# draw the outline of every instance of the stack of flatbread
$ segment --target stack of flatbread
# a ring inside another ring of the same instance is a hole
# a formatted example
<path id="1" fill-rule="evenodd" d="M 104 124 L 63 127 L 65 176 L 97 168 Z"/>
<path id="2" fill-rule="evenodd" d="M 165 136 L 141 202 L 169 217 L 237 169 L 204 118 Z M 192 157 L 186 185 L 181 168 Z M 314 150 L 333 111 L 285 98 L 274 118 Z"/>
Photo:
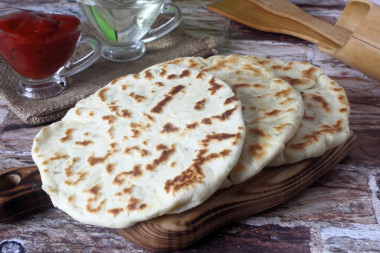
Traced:
<path id="1" fill-rule="evenodd" d="M 231 55 L 206 58 L 189 57 L 177 59 L 150 67 L 137 74 L 123 76 L 111 82 L 91 96 L 82 100 L 60 121 L 43 128 L 35 138 L 32 149 L 32 156 L 40 171 L 43 189 L 49 194 L 53 204 L 81 222 L 113 228 L 127 228 L 138 222 L 165 214 L 182 212 L 203 203 L 218 189 L 245 182 L 266 167 L 287 164 L 322 155 L 325 151 L 344 142 L 349 136 L 349 107 L 345 91 L 318 68 L 306 63 L 272 60 L 251 56 Z"/>

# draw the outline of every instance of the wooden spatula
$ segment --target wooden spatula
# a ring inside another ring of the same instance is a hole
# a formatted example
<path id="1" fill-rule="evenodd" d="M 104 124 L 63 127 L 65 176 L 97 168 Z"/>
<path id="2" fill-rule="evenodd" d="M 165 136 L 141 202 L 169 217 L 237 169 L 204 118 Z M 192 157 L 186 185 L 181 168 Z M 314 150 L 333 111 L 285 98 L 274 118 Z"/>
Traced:
<path id="1" fill-rule="evenodd" d="M 259 30 L 271 32 L 287 34 L 301 38 L 328 49 L 336 49 L 343 46 L 353 34 L 350 31 L 323 21 L 316 18 L 306 13 L 297 6 L 286 0 L 225 0 L 206 6 L 207 10 L 208 9 L 238 22 Z"/>

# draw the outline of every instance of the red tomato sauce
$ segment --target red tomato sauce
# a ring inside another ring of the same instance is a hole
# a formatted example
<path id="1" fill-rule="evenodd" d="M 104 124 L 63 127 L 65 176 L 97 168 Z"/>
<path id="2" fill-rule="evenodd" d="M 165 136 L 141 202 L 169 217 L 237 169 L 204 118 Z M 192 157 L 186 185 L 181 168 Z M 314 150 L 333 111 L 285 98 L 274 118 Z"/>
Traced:
<path id="1" fill-rule="evenodd" d="M 44 13 L 20 10 L 16 12 L 0 17 L 0 54 L 22 77 L 36 79 L 42 79 L 53 75 L 60 68 L 65 64 L 73 53 L 80 35 L 80 21 L 76 16 L 48 13 Z"/>

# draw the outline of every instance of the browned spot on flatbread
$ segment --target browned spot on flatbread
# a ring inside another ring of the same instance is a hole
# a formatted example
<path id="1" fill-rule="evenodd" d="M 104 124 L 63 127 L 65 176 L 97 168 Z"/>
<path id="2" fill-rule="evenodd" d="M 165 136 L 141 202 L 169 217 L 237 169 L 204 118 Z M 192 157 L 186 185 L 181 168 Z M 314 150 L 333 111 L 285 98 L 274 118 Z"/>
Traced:
<path id="1" fill-rule="evenodd" d="M 106 166 L 106 170 L 108 174 L 112 174 L 112 172 L 113 172 L 115 168 L 115 164 L 113 163 L 108 163 Z"/>
<path id="2" fill-rule="evenodd" d="M 115 85 L 116 83 L 117 82 L 123 79 L 124 77 L 125 76 L 121 76 L 117 78 L 112 81 L 111 80 L 111 85 Z"/>
<path id="3" fill-rule="evenodd" d="M 144 125 L 144 124 L 141 123 L 131 122 L 130 125 L 131 128 L 135 129 L 139 129 L 145 131 L 149 130 L 151 125 L 149 124 Z"/>
<path id="4" fill-rule="evenodd" d="M 88 173 L 84 171 L 80 171 L 75 174 L 77 176 L 77 180 L 73 181 L 67 180 L 64 181 L 64 183 L 70 186 L 76 185 L 81 181 L 83 181 L 86 177 Z"/>
<path id="5" fill-rule="evenodd" d="M 273 109 L 272 111 L 268 112 L 265 113 L 265 116 L 270 117 L 274 117 L 282 113 L 282 111 L 277 109 Z"/>
<path id="6" fill-rule="evenodd" d="M 291 112 L 296 110 L 294 108 L 290 108 L 285 111 L 286 112 Z"/>
<path id="7" fill-rule="evenodd" d="M 211 87 L 207 89 L 209 90 L 211 95 L 214 95 L 219 89 L 223 88 L 223 85 L 217 83 L 215 79 L 216 79 L 214 75 L 211 80 L 209 82 L 211 86 Z"/>
<path id="8" fill-rule="evenodd" d="M 67 200 L 70 204 L 74 199 L 74 196 L 72 195 L 70 195 L 67 199 Z"/>
<path id="9" fill-rule="evenodd" d="M 159 74 L 160 77 L 163 77 L 166 73 L 167 72 L 166 69 L 162 68 Z"/>
<path id="10" fill-rule="evenodd" d="M 79 160 L 79 158 L 73 158 L 71 161 L 71 162 L 68 166 L 64 168 L 65 175 L 68 177 L 70 177 L 74 174 L 73 170 L 72 170 L 74 166 Z"/>
<path id="11" fill-rule="evenodd" d="M 101 101 L 104 102 L 106 101 L 106 93 L 108 90 L 108 88 L 105 88 L 101 89 L 98 93 L 98 95 Z"/>
<path id="12" fill-rule="evenodd" d="M 102 116 L 102 120 L 107 121 L 109 125 L 113 124 L 116 120 L 117 119 L 116 116 L 112 115 L 104 115 L 106 116 Z"/>
<path id="13" fill-rule="evenodd" d="M 225 149 L 218 154 L 223 157 L 224 157 L 228 156 L 231 152 L 231 150 L 227 149 Z"/>
<path id="14" fill-rule="evenodd" d="M 133 188 L 134 190 L 134 185 L 131 186 L 126 188 L 125 188 L 120 192 L 115 193 L 115 194 L 116 197 L 120 196 L 125 195 L 129 194 L 128 195 L 132 194 Z"/>
<path id="15" fill-rule="evenodd" d="M 220 115 L 214 116 L 211 117 L 214 118 L 215 118 L 221 121 L 223 121 L 228 120 L 230 116 L 234 113 L 234 111 L 238 109 L 238 106 L 235 106 L 234 108 L 227 110 Z"/>
<path id="16" fill-rule="evenodd" d="M 206 99 L 203 99 L 197 102 L 196 103 L 194 107 L 195 110 L 202 110 L 204 108 L 206 101 Z"/>
<path id="17" fill-rule="evenodd" d="M 188 62 L 188 66 L 192 69 L 196 68 L 197 69 L 201 68 L 199 67 L 201 66 L 192 59 L 189 59 Z"/>
<path id="18" fill-rule="evenodd" d="M 110 127 L 107 132 L 110 138 L 110 139 L 114 139 L 114 130 L 115 130 L 114 126 L 110 126 Z"/>
<path id="19" fill-rule="evenodd" d="M 346 105 L 348 105 L 346 98 L 346 96 L 342 94 L 339 94 L 338 96 L 338 100 L 341 104 Z"/>
<path id="20" fill-rule="evenodd" d="M 65 136 L 60 139 L 60 142 L 65 142 L 71 139 L 72 135 L 71 137 L 72 134 L 75 129 L 71 128 L 67 129 L 65 132 Z"/>
<path id="21" fill-rule="evenodd" d="M 302 139 L 303 139 L 303 142 L 296 143 L 292 144 L 289 144 L 289 147 L 296 150 L 303 150 L 308 146 L 312 145 L 313 143 L 318 142 L 322 135 L 327 134 L 331 134 L 331 135 L 342 132 L 343 130 L 343 120 L 339 118 L 334 125 L 324 125 L 320 126 L 318 130 L 316 130 L 309 134 L 304 135 Z"/>
<path id="22" fill-rule="evenodd" d="M 270 67 L 274 70 L 281 70 L 282 68 L 282 66 L 280 65 L 273 65 Z"/>
<path id="23" fill-rule="evenodd" d="M 250 135 L 258 137 L 268 137 L 269 135 L 265 133 L 262 129 L 255 127 L 250 127 L 248 131 Z"/>
<path id="24" fill-rule="evenodd" d="M 75 111 L 75 115 L 76 114 L 79 116 L 83 115 L 82 114 L 81 108 L 77 108 Z"/>
<path id="25" fill-rule="evenodd" d="M 238 61 L 238 59 L 237 55 L 231 55 L 231 56 L 225 59 L 218 61 L 216 65 L 215 63 L 213 66 L 206 68 L 203 69 L 203 71 L 211 72 L 212 71 L 217 71 L 223 69 L 231 69 L 231 66 Z"/>
<path id="26" fill-rule="evenodd" d="M 310 94 L 312 100 L 316 101 L 318 103 L 322 106 L 323 110 L 327 111 L 325 112 L 330 112 L 330 110 L 328 102 L 321 96 L 313 94 Z"/>
<path id="27" fill-rule="evenodd" d="M 152 116 L 146 113 L 143 113 L 143 117 L 144 116 L 148 119 L 153 122 L 155 122 L 155 118 Z"/>
<path id="28" fill-rule="evenodd" d="M 131 132 L 134 134 L 130 137 L 132 138 L 136 138 L 140 137 L 141 133 L 142 132 L 136 129 L 131 129 Z"/>
<path id="29" fill-rule="evenodd" d="M 153 113 L 161 113 L 163 109 L 164 106 L 173 99 L 173 96 L 177 94 L 179 92 L 185 88 L 183 85 L 179 85 L 174 87 L 169 91 L 169 94 L 165 96 L 165 98 L 159 102 L 158 103 L 157 105 L 150 110 Z"/>
<path id="30" fill-rule="evenodd" d="M 152 84 L 159 86 L 160 87 L 164 86 L 165 85 L 161 82 L 156 82 Z"/>
<path id="31" fill-rule="evenodd" d="M 97 157 L 93 155 L 90 155 L 87 160 L 90 165 L 93 166 L 100 163 L 105 163 L 105 161 L 113 154 L 109 151 L 108 150 L 107 154 L 101 157 Z"/>
<path id="32" fill-rule="evenodd" d="M 287 88 L 287 89 L 282 90 L 275 93 L 275 97 L 277 98 L 284 97 L 286 98 L 287 97 L 292 93 L 292 89 L 291 88 Z"/>
<path id="33" fill-rule="evenodd" d="M 97 205 L 99 206 L 93 207 L 92 201 L 93 202 L 95 202 L 94 198 L 90 198 L 89 197 L 88 202 L 86 206 L 86 210 L 90 213 L 99 213 L 101 209 L 102 209 L 106 202 L 106 200 L 104 199 Z"/>
<path id="34" fill-rule="evenodd" d="M 115 208 L 111 209 L 107 209 L 107 213 L 109 213 L 113 215 L 113 217 L 119 216 L 118 215 L 122 212 L 123 212 L 124 209 L 122 208 Z"/>
<path id="35" fill-rule="evenodd" d="M 200 125 L 196 122 L 195 123 L 189 124 L 186 125 L 186 128 L 189 129 L 194 129 L 198 126 Z"/>
<path id="36" fill-rule="evenodd" d="M 234 90 L 241 88 L 248 88 L 252 86 L 251 84 L 245 83 L 235 83 L 237 84 L 233 84 L 232 87 Z"/>
<path id="37" fill-rule="evenodd" d="M 119 106 L 111 105 L 112 106 L 108 106 L 109 110 L 112 112 L 117 112 L 119 108 Z"/>
<path id="38" fill-rule="evenodd" d="M 238 102 L 239 100 L 239 98 L 235 96 L 229 98 L 227 98 L 224 103 L 224 105 L 227 105 L 234 102 Z"/>
<path id="39" fill-rule="evenodd" d="M 137 164 L 138 165 L 134 165 L 133 170 L 129 171 L 124 171 L 115 176 L 114 180 L 113 180 L 112 184 L 118 185 L 122 185 L 125 181 L 125 179 L 129 177 L 136 178 L 141 177 L 143 173 L 141 169 L 141 165 Z"/>
<path id="40" fill-rule="evenodd" d="M 150 80 L 154 78 L 153 74 L 149 71 L 151 70 L 146 70 L 145 73 L 145 78 L 149 80 Z"/>
<path id="41" fill-rule="evenodd" d="M 156 146 L 156 150 L 158 151 L 161 150 L 165 150 L 169 148 L 165 145 L 163 144 L 159 144 Z"/>
<path id="42" fill-rule="evenodd" d="M 334 87 L 329 89 L 336 92 L 338 92 L 338 93 L 343 91 L 343 88 L 341 87 Z"/>
<path id="43" fill-rule="evenodd" d="M 286 105 L 288 103 L 295 101 L 294 99 L 289 97 L 290 98 L 287 98 L 279 103 L 281 105 Z"/>
<path id="44" fill-rule="evenodd" d="M 187 169 L 172 179 L 166 180 L 164 189 L 167 193 L 171 192 L 174 194 L 182 189 L 186 189 L 194 185 L 201 183 L 205 177 L 202 168 L 204 164 L 220 157 L 225 157 L 230 154 L 231 150 L 226 149 L 218 153 L 213 153 L 207 154 L 208 150 L 203 149 L 198 151 L 197 156 L 193 161 L 193 164 Z"/>
<path id="45" fill-rule="evenodd" d="M 315 121 L 316 117 L 315 119 L 315 116 L 309 115 L 305 112 L 302 119 L 308 121 Z"/>
<path id="46" fill-rule="evenodd" d="M 161 129 L 161 133 L 169 133 L 178 132 L 179 130 L 179 128 L 173 125 L 173 124 L 169 122 L 164 125 L 162 131 Z"/>
<path id="47" fill-rule="evenodd" d="M 209 118 L 206 118 L 202 119 L 201 123 L 207 125 L 211 125 L 212 123 L 211 119 Z"/>
<path id="48" fill-rule="evenodd" d="M 139 152 L 141 157 L 145 157 L 150 155 L 151 154 L 148 150 L 140 148 L 140 147 L 136 145 L 131 147 L 127 147 L 124 149 L 124 153 L 127 154 L 132 154 L 132 151 L 136 151 Z"/>
<path id="49" fill-rule="evenodd" d="M 265 149 L 262 145 L 256 144 L 252 144 L 254 145 L 250 145 L 248 149 L 251 156 L 255 158 L 255 159 L 259 161 L 263 159 L 265 155 L 266 154 Z"/>
<path id="50" fill-rule="evenodd" d="M 247 167 L 240 161 L 239 160 L 233 169 L 234 172 L 245 171 L 247 170 Z"/>
<path id="51" fill-rule="evenodd" d="M 261 60 L 257 62 L 261 65 L 267 65 L 271 63 L 272 62 L 268 59 L 264 59 L 266 60 Z"/>
<path id="52" fill-rule="evenodd" d="M 123 91 L 127 90 L 128 86 L 128 85 L 125 84 L 121 86 L 121 88 Z"/>
<path id="53" fill-rule="evenodd" d="M 172 97 L 170 96 L 166 96 L 164 99 L 159 102 L 156 106 L 151 109 L 151 112 L 154 113 L 161 113 L 163 108 L 168 102 L 172 100 Z"/>
<path id="54" fill-rule="evenodd" d="M 304 70 L 302 71 L 302 75 L 303 77 L 308 79 L 312 79 L 314 74 L 317 70 L 317 68 L 313 66 L 309 68 L 310 69 Z"/>
<path id="55" fill-rule="evenodd" d="M 253 87 L 256 88 L 264 88 L 267 86 L 260 84 L 254 84 Z"/>
<path id="56" fill-rule="evenodd" d="M 160 165 L 167 162 L 175 151 L 175 145 L 173 144 L 170 149 L 167 146 L 163 145 L 159 145 L 155 148 L 158 150 L 162 150 L 160 156 L 156 159 L 153 160 L 153 162 L 146 165 L 146 169 L 150 171 L 154 170 L 155 169 Z"/>
<path id="57" fill-rule="evenodd" d="M 94 143 L 92 140 L 85 140 L 81 141 L 76 141 L 75 144 L 81 146 L 86 146 L 90 145 Z"/>
<path id="58" fill-rule="evenodd" d="M 54 153 L 54 156 L 50 158 L 47 160 L 43 161 L 43 164 L 46 165 L 50 163 L 50 161 L 60 160 L 62 159 L 66 159 L 69 157 L 66 155 L 62 155 L 58 153 Z"/>
<path id="59" fill-rule="evenodd" d="M 346 108 L 341 108 L 339 111 L 343 113 L 347 112 L 349 110 Z"/>
<path id="60" fill-rule="evenodd" d="M 174 87 L 170 90 L 169 95 L 175 96 L 173 95 L 175 95 L 181 91 L 186 87 L 182 85 L 178 85 Z"/>
<path id="61" fill-rule="evenodd" d="M 123 110 L 117 112 L 116 115 L 121 118 L 131 118 L 132 114 L 132 111 L 131 111 L 127 109 L 123 109 Z"/>
<path id="62" fill-rule="evenodd" d="M 202 79 L 203 80 L 206 74 L 205 73 L 201 71 L 201 73 L 200 71 L 196 77 L 196 79 Z"/>
<path id="63" fill-rule="evenodd" d="M 167 64 L 171 64 L 178 65 L 182 63 L 184 61 L 180 58 L 178 58 L 167 62 Z"/>
<path id="64" fill-rule="evenodd" d="M 197 165 L 194 165 L 189 168 L 181 172 L 181 174 L 177 176 L 170 180 L 170 179 L 165 182 L 165 186 L 164 188 L 167 193 L 171 192 L 174 194 L 180 190 L 185 189 L 194 185 L 202 182 L 205 176 L 201 168 Z"/>
<path id="65" fill-rule="evenodd" d="M 207 147 L 211 141 L 223 141 L 229 139 L 234 139 L 233 145 L 236 145 L 237 141 L 242 138 L 240 133 L 235 134 L 221 133 L 216 133 L 214 134 L 208 134 L 205 139 L 201 140 L 202 145 L 205 147 Z"/>
<path id="66" fill-rule="evenodd" d="M 259 70 L 253 66 L 252 65 L 244 64 L 243 67 L 244 70 L 247 70 L 254 73 L 254 76 L 259 76 L 261 72 L 259 71 L 261 70 Z"/>
<path id="67" fill-rule="evenodd" d="M 275 130 L 280 132 L 281 131 L 285 128 L 293 125 L 290 123 L 285 123 L 274 127 Z"/>
<path id="68" fill-rule="evenodd" d="M 88 115 L 91 117 L 93 117 L 95 115 L 93 111 L 90 111 Z"/>
<path id="69" fill-rule="evenodd" d="M 168 81 L 169 80 L 176 79 L 178 76 L 175 74 L 171 74 L 167 76 Z"/>
<path id="70" fill-rule="evenodd" d="M 142 209 L 146 208 L 146 204 L 141 204 L 142 201 L 136 198 L 132 197 L 131 197 L 128 202 L 128 204 L 126 208 L 129 211 L 134 211 L 138 209 L 142 210 Z"/>
<path id="71" fill-rule="evenodd" d="M 190 71 L 188 70 L 183 70 L 179 76 L 179 78 L 182 78 L 190 76 Z"/>
<path id="72" fill-rule="evenodd" d="M 136 94 L 133 92 L 132 91 L 129 95 L 130 97 L 134 99 L 137 103 L 139 103 L 143 102 L 146 98 L 145 96 Z"/>
<path id="73" fill-rule="evenodd" d="M 285 76 L 281 77 L 281 78 L 286 81 L 293 86 L 302 85 L 306 85 L 309 81 L 305 79 L 296 78 L 292 78 L 287 76 Z"/>

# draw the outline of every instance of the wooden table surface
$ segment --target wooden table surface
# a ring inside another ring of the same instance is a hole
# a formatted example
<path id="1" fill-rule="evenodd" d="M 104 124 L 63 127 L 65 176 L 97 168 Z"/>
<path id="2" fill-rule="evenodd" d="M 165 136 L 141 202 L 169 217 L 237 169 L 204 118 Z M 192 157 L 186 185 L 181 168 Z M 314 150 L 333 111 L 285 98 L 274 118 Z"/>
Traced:
<path id="1" fill-rule="evenodd" d="M 345 88 L 351 107 L 350 126 L 359 138 L 357 148 L 346 158 L 332 169 L 329 173 L 296 197 L 272 209 L 226 226 L 214 232 L 182 252 L 380 252 L 380 84 L 357 71 L 321 52 L 313 44 L 290 36 L 261 32 L 232 21 L 206 10 L 204 6 L 215 1 L 194 1 L 178 0 L 173 2 L 182 8 L 183 16 L 182 27 L 195 37 L 213 36 L 218 40 L 220 54 L 240 53 L 299 61 L 305 61 L 320 67 L 332 78 Z M 58 209 L 50 209 L 26 216 L 16 221 L 0 225 L 0 252 L 150 252 L 127 241 L 111 229 L 81 224 Z M 22 122 L 0 99 L 0 169 L 29 166 L 34 165 L 30 151 L 33 138 L 42 126 L 29 126 Z M 296 0 L 297 4 L 308 13 L 333 24 L 339 16 L 347 1 L 341 0 Z M 75 14 L 83 19 L 83 15 L 76 4 L 63 0 L 2 0 L 0 7 L 14 6 L 40 10 L 50 10 Z"/>

